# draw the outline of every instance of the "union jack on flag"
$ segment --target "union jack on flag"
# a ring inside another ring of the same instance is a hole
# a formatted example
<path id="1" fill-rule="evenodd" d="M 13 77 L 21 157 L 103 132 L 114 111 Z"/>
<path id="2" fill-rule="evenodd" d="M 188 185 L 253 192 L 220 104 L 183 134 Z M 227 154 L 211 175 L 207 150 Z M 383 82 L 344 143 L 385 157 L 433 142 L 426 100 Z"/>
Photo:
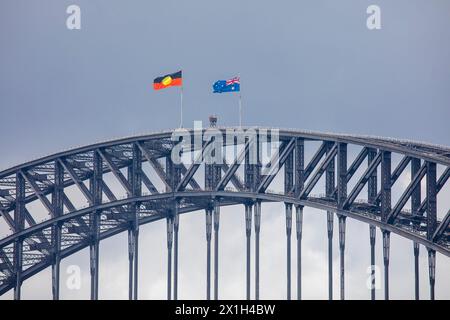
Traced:
<path id="1" fill-rule="evenodd" d="M 227 87 L 229 85 L 236 84 L 240 84 L 240 78 L 238 77 L 234 77 L 234 78 L 227 80 L 226 79 L 226 83 Z"/>

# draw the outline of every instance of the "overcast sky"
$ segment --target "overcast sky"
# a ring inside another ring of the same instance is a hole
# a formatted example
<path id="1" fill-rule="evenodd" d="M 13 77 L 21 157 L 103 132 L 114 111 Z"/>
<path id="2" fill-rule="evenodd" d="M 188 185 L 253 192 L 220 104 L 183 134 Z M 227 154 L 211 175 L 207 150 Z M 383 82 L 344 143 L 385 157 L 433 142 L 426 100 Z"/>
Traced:
<path id="1" fill-rule="evenodd" d="M 211 87 L 214 81 L 240 75 L 244 112 L 244 124 L 397 137 L 449 145 L 450 84 L 450 2 L 446 0 L 401 0 L 281 1 L 139 1 L 95 0 L 49 1 L 1 0 L 0 6 L 0 131 L 2 152 L 0 170 L 57 151 L 102 140 L 177 127 L 179 123 L 179 89 L 173 88 L 158 92 L 152 90 L 153 78 L 182 69 L 184 81 L 184 126 L 191 127 L 194 120 L 207 121 L 208 114 L 218 114 L 220 125 L 232 126 L 238 123 L 238 97 L 232 94 L 214 95 Z M 263 205 L 261 264 L 261 298 L 283 298 L 285 294 L 285 250 L 283 205 Z M 221 298 L 245 297 L 245 233 L 242 207 L 223 209 L 221 261 Z M 205 269 L 204 212 L 182 216 L 180 233 L 180 298 L 204 298 Z M 304 266 L 304 298 L 327 298 L 326 241 L 326 216 L 317 210 L 307 209 L 305 213 Z M 165 223 L 160 222 L 141 227 L 141 298 L 165 298 Z M 127 275 L 126 233 L 101 243 L 100 298 L 127 298 Z M 368 298 L 370 293 L 365 286 L 369 261 L 368 226 L 349 220 L 348 225 L 347 298 Z M 412 243 L 392 236 L 392 298 L 413 298 Z M 70 291 L 62 285 L 62 297 L 67 298 L 89 298 L 88 252 L 85 250 L 63 261 L 63 269 L 72 264 L 81 265 L 84 277 L 82 290 Z M 25 282 L 23 296 L 27 298 L 47 298 L 51 297 L 50 272 L 46 271 Z M 438 255 L 437 298 L 450 298 L 450 264 L 445 257 Z M 71 3 L 81 7 L 81 30 L 68 30 L 66 9 Z M 368 30 L 366 8 L 374 3 L 381 8 L 381 30 Z M 422 296 L 428 298 L 426 253 L 422 248 L 421 267 Z M 335 255 L 335 293 L 338 298 L 338 259 Z M 449 196 L 449 189 L 441 192 Z"/>

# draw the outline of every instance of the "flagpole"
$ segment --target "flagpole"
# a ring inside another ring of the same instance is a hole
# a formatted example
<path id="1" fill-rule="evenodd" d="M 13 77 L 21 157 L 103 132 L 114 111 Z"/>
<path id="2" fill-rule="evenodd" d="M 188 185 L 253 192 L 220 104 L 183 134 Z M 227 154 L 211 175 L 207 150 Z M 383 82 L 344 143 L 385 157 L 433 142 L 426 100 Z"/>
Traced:
<path id="1" fill-rule="evenodd" d="M 180 99 L 181 97 L 180 102 L 180 128 L 183 128 L 183 86 L 181 86 L 180 93 Z"/>
<path id="2" fill-rule="evenodd" d="M 242 99 L 241 88 L 240 73 L 238 73 L 239 85 L 239 127 L 242 128 Z"/>
<path id="3" fill-rule="evenodd" d="M 239 92 L 239 126 L 241 129 L 242 125 L 242 99 L 241 92 Z"/>

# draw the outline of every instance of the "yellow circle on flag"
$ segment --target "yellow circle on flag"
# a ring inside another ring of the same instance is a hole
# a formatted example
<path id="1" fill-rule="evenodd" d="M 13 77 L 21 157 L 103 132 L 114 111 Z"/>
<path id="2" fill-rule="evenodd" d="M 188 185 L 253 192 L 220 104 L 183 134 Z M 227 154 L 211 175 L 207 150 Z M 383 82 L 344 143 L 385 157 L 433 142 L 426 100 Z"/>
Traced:
<path id="1" fill-rule="evenodd" d="M 172 82 L 172 77 L 170 76 L 165 77 L 162 81 L 162 84 L 165 86 L 167 86 L 171 84 Z"/>

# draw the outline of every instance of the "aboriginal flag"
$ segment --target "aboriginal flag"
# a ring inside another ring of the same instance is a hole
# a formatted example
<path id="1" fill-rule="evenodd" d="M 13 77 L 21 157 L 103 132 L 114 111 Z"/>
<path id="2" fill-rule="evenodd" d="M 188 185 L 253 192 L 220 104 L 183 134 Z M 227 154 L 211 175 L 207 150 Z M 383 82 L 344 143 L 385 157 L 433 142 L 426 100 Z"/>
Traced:
<path id="1" fill-rule="evenodd" d="M 171 74 L 170 74 L 155 78 L 153 86 L 154 90 L 158 90 L 174 86 L 182 86 L 182 71 L 178 71 L 178 72 Z"/>

